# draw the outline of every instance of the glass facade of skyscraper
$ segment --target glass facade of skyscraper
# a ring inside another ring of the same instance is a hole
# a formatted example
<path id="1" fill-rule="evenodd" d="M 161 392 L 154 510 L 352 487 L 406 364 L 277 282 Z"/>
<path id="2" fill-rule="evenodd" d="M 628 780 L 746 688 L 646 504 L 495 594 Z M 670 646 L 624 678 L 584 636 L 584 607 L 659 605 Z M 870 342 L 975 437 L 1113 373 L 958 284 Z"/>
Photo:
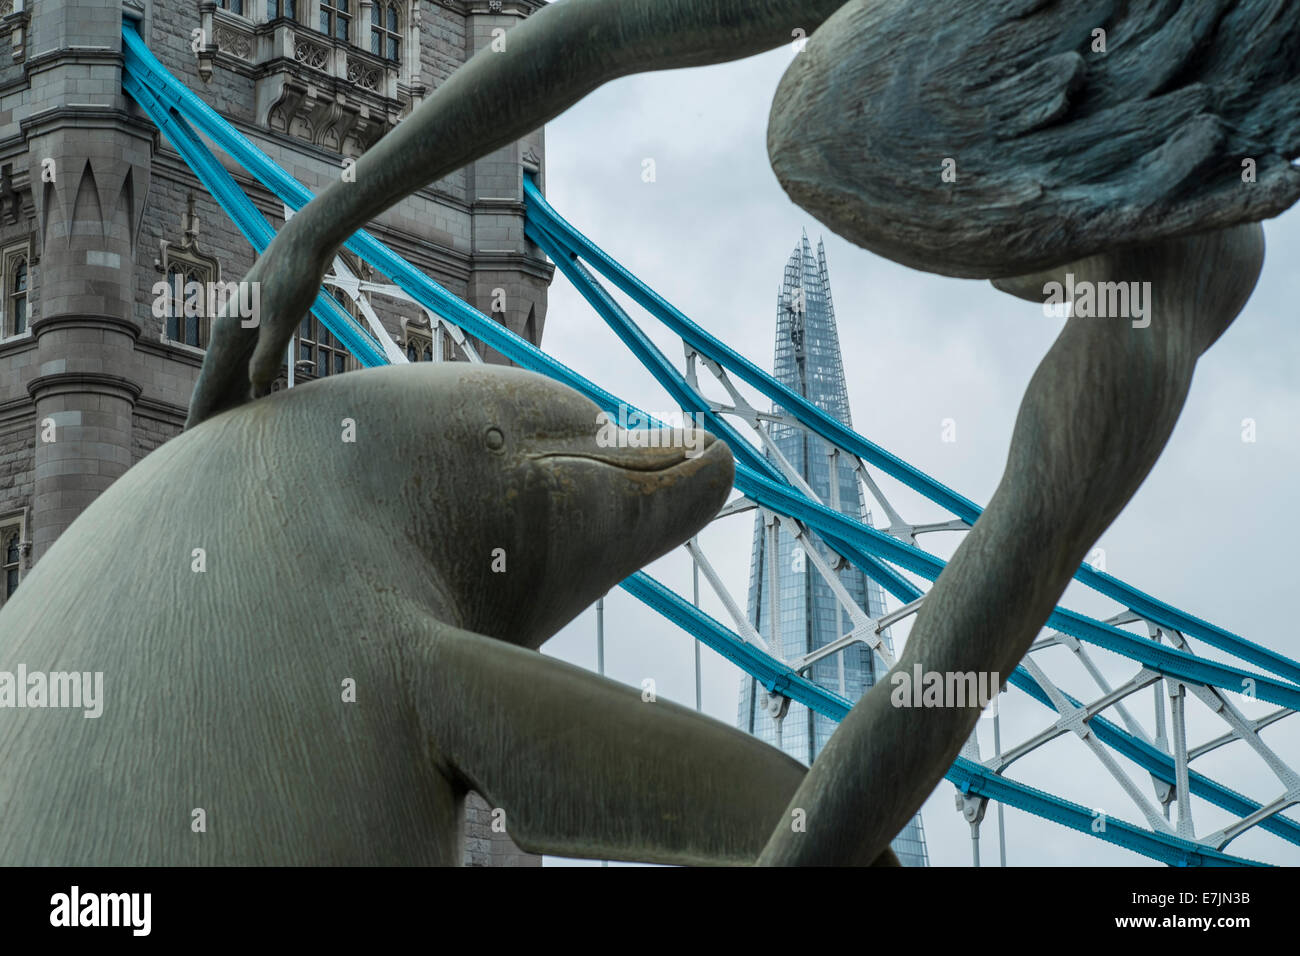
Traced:
<path id="1" fill-rule="evenodd" d="M 748 617 L 776 654 L 790 660 L 825 646 L 853 629 L 848 615 L 801 545 L 783 526 L 765 523 L 761 514 L 755 522 L 748 601 Z M 823 244 L 819 242 L 815 256 L 805 233 L 789 259 L 778 299 L 774 374 L 777 379 L 846 425 L 852 425 Z M 852 465 L 823 439 L 805 429 L 778 423 L 770 427 L 775 448 L 824 503 L 842 512 L 869 521 L 864 498 Z M 834 732 L 835 722 L 793 701 L 780 721 L 766 708 L 763 687 L 746 675 L 741 684 L 738 726 L 810 765 Z M 809 675 L 814 682 L 855 702 L 887 669 L 882 660 L 863 643 L 815 662 Z M 846 566 L 836 571 L 841 584 L 856 604 L 874 619 L 884 614 L 884 598 L 879 586 L 856 569 Z M 924 866 L 929 862 L 919 813 L 892 843 L 903 865 Z M 833 568 L 837 560 L 818 538 L 812 544 Z M 887 631 L 883 639 L 893 649 Z"/>

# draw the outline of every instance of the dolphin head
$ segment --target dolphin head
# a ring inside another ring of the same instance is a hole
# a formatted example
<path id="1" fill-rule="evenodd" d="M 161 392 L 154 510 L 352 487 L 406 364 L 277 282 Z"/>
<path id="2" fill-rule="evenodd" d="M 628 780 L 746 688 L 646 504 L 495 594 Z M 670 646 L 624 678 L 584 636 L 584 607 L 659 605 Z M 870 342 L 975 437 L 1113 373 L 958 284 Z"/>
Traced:
<path id="1" fill-rule="evenodd" d="M 461 363 L 421 364 L 400 369 L 377 370 L 390 378 L 416 377 L 424 403 L 424 427 L 413 423 L 412 434 L 426 436 L 414 451 L 417 466 L 402 497 L 412 502 L 417 542 L 433 551 L 442 590 L 466 629 L 534 649 L 625 577 L 688 540 L 716 514 L 732 487 L 734 464 L 729 448 L 706 432 L 633 432 L 617 429 L 596 405 L 568 387 L 537 374 L 512 368 Z"/>

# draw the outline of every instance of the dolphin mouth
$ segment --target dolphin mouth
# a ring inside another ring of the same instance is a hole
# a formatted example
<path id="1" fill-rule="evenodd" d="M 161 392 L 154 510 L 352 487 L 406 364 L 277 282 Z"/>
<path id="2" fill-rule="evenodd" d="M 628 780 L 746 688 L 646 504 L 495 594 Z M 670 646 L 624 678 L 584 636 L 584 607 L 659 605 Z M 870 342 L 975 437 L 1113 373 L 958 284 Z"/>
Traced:
<path id="1" fill-rule="evenodd" d="M 624 471 L 647 473 L 665 472 L 703 457 L 718 441 L 710 432 L 698 431 L 700 441 L 692 449 L 681 445 L 669 445 L 657 447 L 610 447 L 594 451 L 587 447 L 528 454 L 529 458 L 540 461 L 568 460 L 593 462 Z"/>

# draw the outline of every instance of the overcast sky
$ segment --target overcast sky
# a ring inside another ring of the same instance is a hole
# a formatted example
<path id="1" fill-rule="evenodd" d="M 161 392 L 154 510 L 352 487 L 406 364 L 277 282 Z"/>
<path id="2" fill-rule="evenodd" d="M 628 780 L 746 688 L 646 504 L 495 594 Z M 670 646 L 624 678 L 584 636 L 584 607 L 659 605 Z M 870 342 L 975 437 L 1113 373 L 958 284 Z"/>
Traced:
<path id="1" fill-rule="evenodd" d="M 777 292 L 785 262 L 805 228 L 814 244 L 824 237 L 855 429 L 982 505 L 1001 475 L 1016 409 L 1028 379 L 1063 323 L 980 282 L 947 279 L 908 270 L 845 242 L 789 201 L 769 169 L 764 134 L 771 96 L 794 52 L 784 49 L 732 64 L 630 77 L 607 85 L 549 125 L 546 134 L 548 197 L 561 214 L 686 314 L 764 368 L 771 369 Z M 1265 224 L 1270 248 L 1262 279 L 1248 308 L 1200 364 L 1182 420 L 1154 471 L 1100 543 L 1108 571 L 1181 608 L 1292 657 L 1300 656 L 1293 615 L 1296 581 L 1293 516 L 1300 499 L 1300 389 L 1294 384 L 1300 340 L 1295 304 L 1300 298 L 1300 212 Z M 628 401 L 655 412 L 674 407 L 558 271 L 551 292 L 543 345 L 547 351 Z M 606 603 L 606 671 L 613 678 L 637 686 L 650 676 L 662 697 L 694 705 L 693 641 L 618 589 Z M 1071 735 L 1014 764 L 1008 776 L 1138 823 L 1141 813 L 1084 744 Z M 1010 865 L 1153 865 L 1136 855 L 1008 808 L 1007 857 Z M 922 809 L 933 864 L 970 865 L 970 830 L 954 809 L 953 786 L 944 782 Z M 703 536 L 707 551 L 743 608 L 747 587 L 752 515 L 717 522 Z M 1196 768 L 1261 801 L 1282 791 L 1260 759 L 1237 743 L 1196 762 Z M 703 651 L 703 710 L 728 723 L 735 723 L 740 672 L 706 647 Z M 595 614 L 590 609 L 546 646 L 546 653 L 595 669 Z M 1048 712 L 1014 690 L 1002 702 L 1003 747 L 1009 747 L 1049 723 Z M 1288 864 L 1300 863 L 1300 849 L 1254 832 L 1232 843 L 1228 852 Z M 1082 669 L 1058 651 L 1040 661 L 1063 687 L 1082 697 L 1096 697 Z M 884 491 L 911 522 L 947 519 L 946 513 L 884 479 Z M 1294 716 L 1265 731 L 1264 739 L 1292 764 L 1300 763 L 1300 724 Z M 690 599 L 690 560 L 673 554 L 650 571 Z M 1195 701 L 1188 706 L 1192 742 L 1210 739 L 1227 728 Z M 1064 603 L 1103 618 L 1117 610 L 1112 603 L 1074 584 Z M 681 346 L 641 311 L 628 308 L 672 360 L 681 362 Z M 991 805 L 982 832 L 984 865 L 997 864 L 997 816 Z M 1197 834 L 1223 827 L 1226 815 L 1193 799 Z M 1136 665 L 1091 649 L 1109 680 L 1120 684 Z M 1152 691 L 1132 697 L 1132 713 L 1152 732 Z M 930 535 L 921 544 L 947 558 L 960 537 Z M 1150 777 L 1120 761 L 1146 797 L 1151 798 Z M 704 609 L 725 621 L 723 608 L 702 583 Z M 991 721 L 980 721 L 981 747 L 992 753 Z M 941 441 L 941 422 L 955 420 L 956 442 Z M 1272 709 L 1232 698 L 1251 717 Z M 1256 441 L 1241 440 L 1246 418 L 1255 421 Z M 655 182 L 642 181 L 645 159 L 654 160 Z M 905 639 L 906 627 L 893 629 L 896 646 Z M 1198 643 L 1195 652 L 1221 657 Z"/>

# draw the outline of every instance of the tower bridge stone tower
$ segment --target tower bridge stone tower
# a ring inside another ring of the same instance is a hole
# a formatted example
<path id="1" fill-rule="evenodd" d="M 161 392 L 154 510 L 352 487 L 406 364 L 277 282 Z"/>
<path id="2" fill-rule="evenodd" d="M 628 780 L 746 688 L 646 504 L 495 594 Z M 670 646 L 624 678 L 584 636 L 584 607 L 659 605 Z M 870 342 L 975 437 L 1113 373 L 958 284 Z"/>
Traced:
<path id="1" fill-rule="evenodd" d="M 237 280 L 252 266 L 254 251 L 122 88 L 121 24 L 130 18 L 164 65 L 308 188 L 317 192 L 341 176 L 345 166 L 403 118 L 474 52 L 542 6 L 535 0 L 0 0 L 0 560 L 0 604 L 83 509 L 128 468 L 181 430 L 206 343 L 207 317 L 184 318 L 171 302 L 158 303 L 160 280 Z M 523 234 L 522 174 L 544 171 L 545 142 L 540 129 L 399 203 L 371 224 L 372 233 L 444 286 L 538 345 L 541 341 L 552 268 Z M 370 303 L 387 331 L 416 359 L 455 354 L 410 303 L 371 294 Z M 537 862 L 492 829 L 490 808 L 478 800 L 469 809 L 466 863 Z M 293 346 L 298 381 L 352 367 L 328 333 L 307 322 Z M 277 227 L 284 220 L 284 206 L 245 173 L 227 166 L 261 212 Z M 479 348 L 487 362 L 505 360 Z"/>

